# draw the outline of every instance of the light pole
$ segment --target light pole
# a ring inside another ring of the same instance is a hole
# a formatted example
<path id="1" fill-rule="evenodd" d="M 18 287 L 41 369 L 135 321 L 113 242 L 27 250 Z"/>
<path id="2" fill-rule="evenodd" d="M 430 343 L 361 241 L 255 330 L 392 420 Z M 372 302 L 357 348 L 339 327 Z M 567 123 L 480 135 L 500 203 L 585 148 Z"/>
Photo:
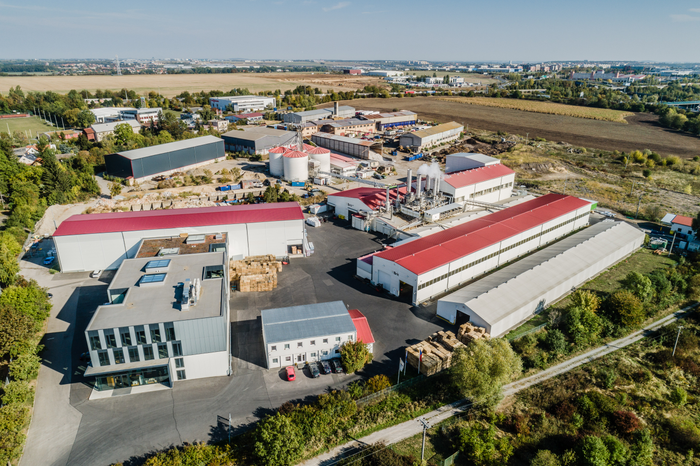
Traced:
<path id="1" fill-rule="evenodd" d="M 677 338 L 675 342 L 673 351 L 672 356 L 673 357 L 675 356 L 676 346 L 677 348 L 677 343 L 678 343 L 681 331 L 684 327 L 683 326 L 679 326 L 677 336 Z"/>
<path id="2" fill-rule="evenodd" d="M 641 202 L 642 196 L 643 198 L 644 192 L 640 193 L 638 202 L 637 209 L 635 216 L 635 220 L 637 219 Z"/>
<path id="3" fill-rule="evenodd" d="M 422 465 L 424 460 L 425 442 L 427 429 L 431 427 L 429 423 L 424 419 L 419 417 L 418 421 L 422 424 L 423 428 L 422 446 L 421 451 L 421 463 Z"/>

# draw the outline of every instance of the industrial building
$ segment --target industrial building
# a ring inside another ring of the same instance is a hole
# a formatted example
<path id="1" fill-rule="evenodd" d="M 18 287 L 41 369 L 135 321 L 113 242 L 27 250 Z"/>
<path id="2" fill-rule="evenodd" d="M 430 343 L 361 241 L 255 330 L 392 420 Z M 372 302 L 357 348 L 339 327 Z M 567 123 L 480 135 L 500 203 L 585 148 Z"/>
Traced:
<path id="1" fill-rule="evenodd" d="M 105 108 L 90 109 L 90 111 L 95 117 L 95 123 L 107 123 L 117 121 L 124 120 L 123 112 L 130 111 L 134 111 L 138 109 L 127 107 L 103 107 Z"/>
<path id="2" fill-rule="evenodd" d="M 321 120 L 333 118 L 339 119 L 346 118 L 351 118 L 355 116 L 355 108 L 348 106 L 339 106 L 337 102 L 335 102 L 334 107 L 322 109 L 288 113 L 283 115 L 283 120 L 285 123 L 298 125 L 316 120 Z"/>
<path id="3" fill-rule="evenodd" d="M 447 173 L 440 182 L 440 191 L 453 202 L 461 202 L 467 200 L 478 201 L 484 203 L 495 203 L 511 196 L 515 177 L 515 172 L 501 163 L 496 159 L 492 159 L 496 162 L 484 166 Z M 446 166 L 450 167 L 449 160 Z"/>
<path id="4" fill-rule="evenodd" d="M 159 116 L 162 112 L 162 108 L 158 107 L 153 108 L 124 109 L 121 113 L 122 118 L 125 120 L 134 120 L 138 121 L 142 125 L 149 126 L 159 120 Z"/>
<path id="5" fill-rule="evenodd" d="M 242 151 L 251 154 L 265 155 L 269 153 L 270 149 L 277 147 L 291 147 L 295 144 L 297 137 L 297 133 L 293 132 L 263 127 L 246 127 L 241 130 L 233 130 L 226 133 L 221 136 L 224 142 L 226 151 L 233 152 L 238 152 Z"/>
<path id="6" fill-rule="evenodd" d="M 232 111 L 236 113 L 243 112 L 252 112 L 264 110 L 267 108 L 275 108 L 277 104 L 275 97 L 269 97 L 250 95 L 244 96 L 235 96 L 213 97 L 209 99 L 210 106 L 214 109 L 217 109 L 223 111 Z"/>
<path id="7" fill-rule="evenodd" d="M 312 140 L 315 144 L 328 149 L 363 159 L 376 159 L 381 160 L 381 156 L 383 149 L 383 143 L 376 141 L 369 141 L 361 139 L 322 133 L 318 132 L 312 136 Z"/>
<path id="8" fill-rule="evenodd" d="M 643 245 L 645 234 L 640 230 L 624 222 L 601 222 L 572 235 L 440 299 L 437 306 L 437 315 L 454 324 L 460 324 L 466 321 L 483 328 L 494 337 L 501 336 L 543 310 L 603 271 L 630 255 Z"/>
<path id="9" fill-rule="evenodd" d="M 320 171 L 326 173 L 330 173 L 331 169 L 331 154 L 330 150 L 320 147 L 316 147 L 302 143 L 301 147 L 298 146 L 290 148 L 278 147 L 270 150 L 268 166 L 271 175 L 281 178 L 291 182 L 298 181 L 304 181 L 315 175 Z"/>
<path id="10" fill-rule="evenodd" d="M 170 255 L 159 257 L 143 257 L 124 260 L 107 288 L 107 303 L 97 308 L 85 331 L 91 362 L 85 372 L 85 377 L 95 377 L 94 390 L 99 391 L 121 390 L 126 393 L 137 393 L 159 384 L 171 386 L 180 380 L 230 375 L 230 325 L 227 253 L 225 249 L 193 254 Z"/>
<path id="11" fill-rule="evenodd" d="M 373 211 L 386 204 L 386 189 L 367 187 L 362 187 L 329 194 L 327 198 L 327 204 L 333 207 L 336 215 L 349 220 L 353 214 L 358 214 L 361 212 L 368 212 Z M 396 190 L 390 190 L 390 197 L 392 202 L 396 202 Z M 405 194 L 405 188 L 401 188 L 401 194 Z"/>
<path id="12" fill-rule="evenodd" d="M 237 123 L 242 120 L 246 120 L 248 124 L 258 122 L 262 122 L 264 115 L 258 112 L 252 112 L 248 113 L 244 113 L 225 117 L 225 120 L 229 121 L 233 123 Z"/>
<path id="13" fill-rule="evenodd" d="M 376 130 L 376 126 L 374 122 L 355 118 L 348 118 L 350 119 L 332 120 L 323 120 L 315 122 L 321 132 L 342 136 L 353 135 L 361 136 L 374 133 Z"/>
<path id="14" fill-rule="evenodd" d="M 357 261 L 357 275 L 371 277 L 372 283 L 379 285 L 395 296 L 403 296 L 414 304 L 420 303 L 457 287 L 524 254 L 528 253 L 588 224 L 591 207 L 591 202 L 565 195 L 549 194 L 476 219 L 449 229 L 365 256 Z"/>
<path id="15" fill-rule="evenodd" d="M 399 142 L 400 146 L 405 147 L 415 152 L 458 139 L 465 127 L 455 122 L 450 122 L 442 124 L 426 129 L 408 133 L 402 134 Z"/>
<path id="16" fill-rule="evenodd" d="M 389 70 L 369 70 L 371 71 L 366 71 L 362 73 L 369 76 L 371 76 L 392 77 L 405 75 L 403 71 Z"/>
<path id="17" fill-rule="evenodd" d="M 131 183 L 144 181 L 157 176 L 166 176 L 176 172 L 186 171 L 218 161 L 225 161 L 224 140 L 212 136 L 205 136 L 111 154 L 105 156 L 106 173 L 112 176 L 123 178 Z"/>
<path id="18" fill-rule="evenodd" d="M 293 202 L 283 203 L 144 211 L 73 215 L 61 223 L 53 236 L 61 272 L 69 272 L 116 269 L 126 259 L 134 258 L 144 238 L 179 237 L 184 234 L 190 237 L 218 232 L 226 235 L 230 257 L 235 260 L 250 256 L 270 254 L 280 257 L 291 255 L 292 246 L 308 252 L 304 226 L 304 217 L 299 205 Z"/>
<path id="19" fill-rule="evenodd" d="M 347 341 L 361 341 L 368 345 L 371 352 L 374 339 L 365 317 L 357 310 L 348 310 L 342 301 L 331 302 L 264 310 L 261 311 L 262 331 L 267 367 L 273 368 L 340 357 L 340 347 Z"/>
<path id="20" fill-rule="evenodd" d="M 396 112 L 382 113 L 378 113 L 362 115 L 360 118 L 374 122 L 376 126 L 377 131 L 382 131 L 393 128 L 407 126 L 411 126 L 417 124 L 417 114 L 413 112 L 404 110 Z"/>
<path id="21" fill-rule="evenodd" d="M 125 124 L 129 125 L 134 133 L 138 133 L 140 131 L 141 125 L 137 120 L 128 120 L 124 121 L 117 121 L 108 123 L 94 124 L 88 128 L 85 129 L 84 132 L 89 141 L 100 142 L 106 137 L 113 134 L 117 125 L 121 124 Z"/>

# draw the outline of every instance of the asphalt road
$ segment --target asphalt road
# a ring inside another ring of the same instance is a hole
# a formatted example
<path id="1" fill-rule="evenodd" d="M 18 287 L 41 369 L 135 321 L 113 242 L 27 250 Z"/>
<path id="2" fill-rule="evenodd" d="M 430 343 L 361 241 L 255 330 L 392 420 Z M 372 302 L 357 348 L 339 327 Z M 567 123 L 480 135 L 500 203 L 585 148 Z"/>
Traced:
<path id="1" fill-rule="evenodd" d="M 50 275 L 45 267 L 40 265 L 41 257 L 22 263 L 22 272 L 50 288 L 55 306 L 49 321 L 49 330 L 45 338 L 44 364 L 40 372 L 33 420 L 29 430 L 22 466 L 45 465 L 108 465 L 116 462 L 139 461 L 146 454 L 185 442 L 208 441 L 226 438 L 230 413 L 234 434 L 243 431 L 260 418 L 288 400 L 301 401 L 335 387 L 340 387 L 364 375 L 395 372 L 404 348 L 449 325 L 435 317 L 435 307 L 415 307 L 397 300 L 354 278 L 356 257 L 381 248 L 382 238 L 352 229 L 344 223 L 336 225 L 327 223 L 318 228 L 309 228 L 309 239 L 315 244 L 316 255 L 306 258 L 293 259 L 280 275 L 278 288 L 272 292 L 250 293 L 234 293 L 231 299 L 234 367 L 234 376 L 177 382 L 174 389 L 88 401 L 91 389 L 82 376 L 85 366 L 78 356 L 88 349 L 83 332 L 97 306 L 104 303 L 111 274 L 106 273 L 98 280 L 89 278 L 88 273 Z M 263 353 L 259 314 L 262 309 L 328 301 L 342 300 L 351 308 L 358 308 L 367 316 L 376 341 L 374 346 L 375 360 L 361 375 L 325 375 L 313 380 L 305 374 L 292 383 L 284 381 L 280 371 L 263 369 Z"/>

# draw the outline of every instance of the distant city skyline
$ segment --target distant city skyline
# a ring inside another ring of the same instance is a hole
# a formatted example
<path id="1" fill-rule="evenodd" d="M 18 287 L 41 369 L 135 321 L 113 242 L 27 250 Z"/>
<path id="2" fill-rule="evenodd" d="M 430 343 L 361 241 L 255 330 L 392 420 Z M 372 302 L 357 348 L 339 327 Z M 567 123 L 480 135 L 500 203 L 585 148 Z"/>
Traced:
<path id="1" fill-rule="evenodd" d="M 194 58 L 223 59 L 234 57 L 254 59 L 406 60 L 493 62 L 606 61 L 700 62 L 700 48 L 692 45 L 700 42 L 700 0 L 681 0 L 666 2 L 619 0 L 615 2 L 597 0 L 581 3 L 540 0 L 525 2 L 507 0 L 495 6 L 485 2 L 446 0 L 429 3 L 412 0 L 355 0 L 323 2 L 319 0 L 263 0 L 224 2 L 203 1 L 138 2 L 127 0 L 116 3 L 89 2 L 85 0 L 64 0 L 58 5 L 47 0 L 1 0 L 0 5 L 0 59 L 112 58 L 116 55 L 126 58 Z"/>

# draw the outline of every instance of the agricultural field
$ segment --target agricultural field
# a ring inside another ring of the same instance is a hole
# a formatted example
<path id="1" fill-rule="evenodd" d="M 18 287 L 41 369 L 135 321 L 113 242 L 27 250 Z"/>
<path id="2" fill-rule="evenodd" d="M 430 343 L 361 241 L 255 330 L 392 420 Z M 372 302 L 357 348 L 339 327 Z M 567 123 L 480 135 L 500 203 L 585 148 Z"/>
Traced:
<path id="1" fill-rule="evenodd" d="M 384 99 L 367 99 L 341 102 L 341 105 L 351 105 L 360 109 L 383 111 L 391 111 L 395 109 L 404 109 L 416 112 L 421 119 L 443 123 L 453 121 L 464 124 L 471 130 L 477 129 L 495 132 L 499 131 L 514 135 L 528 136 L 530 140 L 540 137 L 549 141 L 562 141 L 576 146 L 611 151 L 615 150 L 628 152 L 636 150 L 649 149 L 665 156 L 674 154 L 688 159 L 700 154 L 700 138 L 661 127 L 656 115 L 646 113 L 636 114 L 627 118 L 628 124 L 613 122 L 521 111 L 513 109 L 467 105 L 456 102 L 447 102 L 437 97 L 405 97 Z"/>
<path id="2" fill-rule="evenodd" d="M 253 92 L 281 90 L 282 91 L 293 89 L 300 85 L 318 87 L 323 90 L 346 91 L 360 89 L 367 85 L 380 85 L 380 78 L 372 77 L 337 75 L 318 73 L 235 73 L 231 74 L 198 74 L 152 75 L 92 76 L 0 76 L 0 93 L 7 94 L 10 87 L 20 86 L 25 92 L 32 91 L 66 93 L 73 89 L 93 92 L 98 89 L 107 90 L 120 90 L 124 88 L 143 94 L 152 91 L 158 92 L 167 97 L 173 97 L 186 90 L 192 92 L 215 90 L 228 91 L 235 88 L 246 88 Z"/>
<path id="3" fill-rule="evenodd" d="M 38 117 L 29 117 L 25 118 L 20 118 L 4 119 L 0 120 L 0 131 L 5 133 L 9 131 L 12 132 L 18 131 L 20 132 L 31 131 L 32 137 L 36 137 L 37 134 L 49 131 L 54 131 L 55 127 L 47 124 L 46 122 Z"/>
<path id="4" fill-rule="evenodd" d="M 479 97 L 449 97 L 439 99 L 450 102 L 456 102 L 471 105 L 502 108 L 538 113 L 569 116 L 579 118 L 626 123 L 625 118 L 633 115 L 633 113 L 623 111 L 590 107 L 566 105 L 552 102 L 514 99 L 497 98 Z"/>

